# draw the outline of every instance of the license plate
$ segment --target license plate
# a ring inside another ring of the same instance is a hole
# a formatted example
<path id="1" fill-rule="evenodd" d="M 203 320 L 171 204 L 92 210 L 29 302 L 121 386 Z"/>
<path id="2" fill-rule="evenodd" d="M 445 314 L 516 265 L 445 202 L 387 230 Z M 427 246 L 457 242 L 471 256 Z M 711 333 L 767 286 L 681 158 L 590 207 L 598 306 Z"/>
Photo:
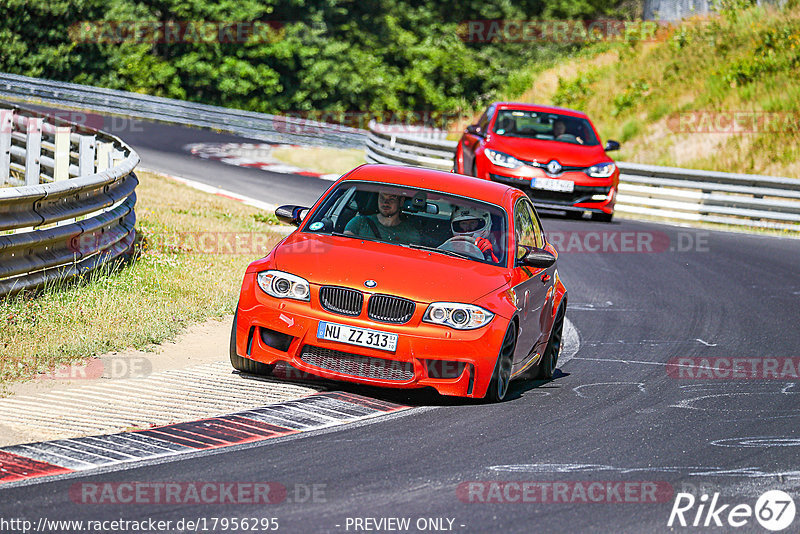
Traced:
<path id="1" fill-rule="evenodd" d="M 574 181 L 545 178 L 537 178 L 539 177 L 533 179 L 532 186 L 534 189 L 538 189 L 561 192 L 574 192 Z"/>
<path id="2" fill-rule="evenodd" d="M 317 335 L 318 339 L 328 340 L 393 352 L 396 351 L 398 335 L 379 331 L 327 322 L 320 322 L 318 326 Z"/>

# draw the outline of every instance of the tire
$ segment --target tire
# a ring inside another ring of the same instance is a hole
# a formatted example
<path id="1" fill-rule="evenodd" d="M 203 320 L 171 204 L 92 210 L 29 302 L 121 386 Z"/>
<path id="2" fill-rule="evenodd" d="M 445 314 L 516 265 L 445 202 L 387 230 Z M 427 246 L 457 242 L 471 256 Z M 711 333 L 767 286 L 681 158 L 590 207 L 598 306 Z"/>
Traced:
<path id="1" fill-rule="evenodd" d="M 555 372 L 562 346 L 563 325 L 565 312 L 565 306 L 562 304 L 558 309 L 551 333 L 538 369 L 537 379 L 551 379 Z"/>
<path id="2" fill-rule="evenodd" d="M 511 378 L 511 372 L 513 361 L 513 356 L 517 341 L 517 331 L 513 322 L 509 326 L 500 349 L 489 387 L 484 398 L 485 402 L 495 403 L 503 401 L 507 395 Z"/>
<path id="3" fill-rule="evenodd" d="M 613 212 L 611 213 L 594 213 L 592 217 L 593 220 L 597 220 L 597 221 L 610 223 L 612 221 L 613 217 Z"/>
<path id="4" fill-rule="evenodd" d="M 241 372 L 256 375 L 267 376 L 271 375 L 275 366 L 266 364 L 253 360 L 239 356 L 236 351 L 236 330 L 238 311 L 234 315 L 230 340 L 230 360 L 233 368 Z"/>

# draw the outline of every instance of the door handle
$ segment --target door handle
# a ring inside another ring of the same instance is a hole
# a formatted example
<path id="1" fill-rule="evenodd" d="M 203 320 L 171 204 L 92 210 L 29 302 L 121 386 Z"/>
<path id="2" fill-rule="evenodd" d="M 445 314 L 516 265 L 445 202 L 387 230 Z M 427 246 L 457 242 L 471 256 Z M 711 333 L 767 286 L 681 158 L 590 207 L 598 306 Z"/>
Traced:
<path id="1" fill-rule="evenodd" d="M 542 275 L 541 278 L 542 283 L 546 283 L 550 280 L 551 276 L 548 274 L 546 273 Z"/>

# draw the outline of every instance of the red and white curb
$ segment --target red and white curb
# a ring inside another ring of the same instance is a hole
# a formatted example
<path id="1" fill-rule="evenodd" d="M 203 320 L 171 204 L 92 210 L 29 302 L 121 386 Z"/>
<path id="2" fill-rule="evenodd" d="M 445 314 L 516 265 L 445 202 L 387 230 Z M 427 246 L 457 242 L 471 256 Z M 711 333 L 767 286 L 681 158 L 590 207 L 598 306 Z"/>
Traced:
<path id="1" fill-rule="evenodd" d="M 138 431 L 17 445 L 0 449 L 0 485 L 23 482 L 29 479 L 87 471 L 120 464 L 150 460 L 262 441 L 284 436 L 347 424 L 409 409 L 410 407 L 343 392 L 324 392 L 287 402 L 225 415 Z"/>
<path id="2" fill-rule="evenodd" d="M 334 181 L 341 176 L 337 174 L 325 174 L 307 170 L 281 162 L 270 155 L 275 147 L 297 147 L 297 145 L 281 145 L 245 143 L 195 143 L 186 145 L 183 148 L 199 158 L 218 160 L 226 164 L 243 167 L 256 168 L 267 171 L 285 174 L 293 174 L 318 178 L 325 180 Z"/>

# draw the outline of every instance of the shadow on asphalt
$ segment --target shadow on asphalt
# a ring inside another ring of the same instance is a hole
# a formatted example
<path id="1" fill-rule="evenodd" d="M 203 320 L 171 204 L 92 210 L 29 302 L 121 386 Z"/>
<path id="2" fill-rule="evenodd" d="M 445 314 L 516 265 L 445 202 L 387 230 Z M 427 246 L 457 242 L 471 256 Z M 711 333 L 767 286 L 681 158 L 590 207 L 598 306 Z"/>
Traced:
<path id="1" fill-rule="evenodd" d="M 434 389 L 430 387 L 411 389 L 384 387 L 375 387 L 362 384 L 327 379 L 295 368 L 284 362 L 278 362 L 271 376 L 257 376 L 246 373 L 237 372 L 242 378 L 260 380 L 277 383 L 291 383 L 328 391 L 341 391 L 392 403 L 414 407 L 433 406 L 465 406 L 490 405 L 482 399 L 476 399 L 441 395 Z M 522 376 L 511 383 L 505 402 L 515 401 L 525 396 L 528 391 L 560 388 L 556 381 L 570 375 L 556 368 L 552 379 L 542 380 Z"/>
<path id="2" fill-rule="evenodd" d="M 320 380 L 294 381 L 300 383 L 305 383 L 331 391 L 342 391 L 397 404 L 401 404 L 414 407 L 431 406 L 459 406 L 482 405 L 487 404 L 481 399 L 474 399 L 441 395 L 432 388 L 406 389 L 380 388 L 351 383 L 319 379 Z M 529 391 L 539 389 L 557 389 L 561 388 L 555 381 L 570 375 L 557 368 L 552 379 L 545 380 L 525 379 L 521 378 L 512 382 L 505 403 L 522 398 Z"/>

